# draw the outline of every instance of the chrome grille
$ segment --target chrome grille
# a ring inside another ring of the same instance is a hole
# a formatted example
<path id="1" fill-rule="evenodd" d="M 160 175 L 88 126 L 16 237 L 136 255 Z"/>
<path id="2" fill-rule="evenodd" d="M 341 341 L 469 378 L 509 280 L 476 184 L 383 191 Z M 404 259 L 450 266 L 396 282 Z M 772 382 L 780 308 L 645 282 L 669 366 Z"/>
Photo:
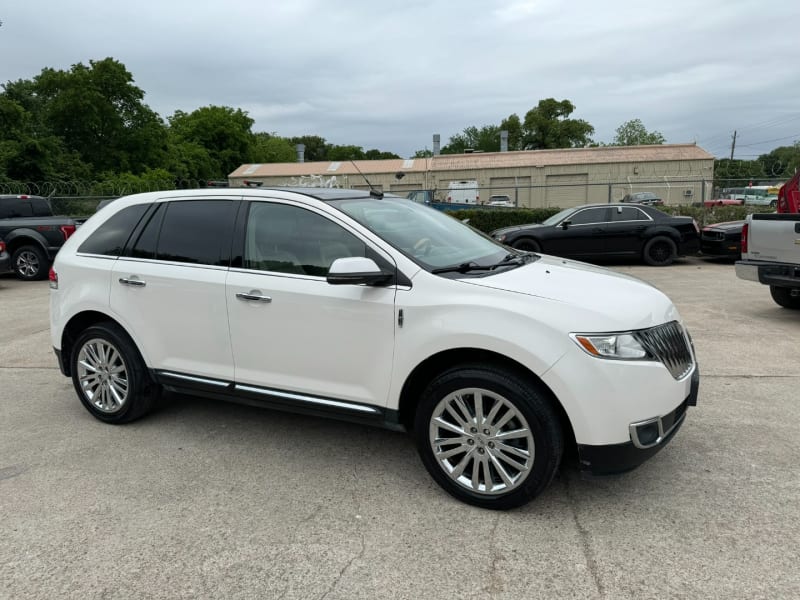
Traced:
<path id="1" fill-rule="evenodd" d="M 687 337 L 682 327 L 676 320 L 650 329 L 637 331 L 633 334 L 649 355 L 663 363 L 675 379 L 681 379 L 690 372 L 694 364 Z"/>

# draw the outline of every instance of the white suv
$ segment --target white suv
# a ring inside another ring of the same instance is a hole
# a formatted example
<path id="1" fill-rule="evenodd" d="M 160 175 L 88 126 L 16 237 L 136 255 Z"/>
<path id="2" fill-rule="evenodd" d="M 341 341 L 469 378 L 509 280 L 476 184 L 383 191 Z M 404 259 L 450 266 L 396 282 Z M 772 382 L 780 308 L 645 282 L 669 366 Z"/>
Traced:
<path id="1" fill-rule="evenodd" d="M 490 509 L 518 506 L 539 494 L 552 480 L 566 447 L 575 447 L 582 468 L 597 475 L 631 469 L 662 448 L 682 423 L 688 406 L 696 403 L 699 376 L 691 343 L 674 306 L 659 290 L 634 278 L 573 261 L 509 249 L 443 213 L 408 200 L 351 190 L 256 188 L 149 193 L 119 199 L 90 218 L 62 247 L 51 272 L 51 340 L 64 375 L 71 376 L 80 401 L 96 418 L 109 423 L 130 422 L 151 410 L 162 389 L 413 431 L 423 463 L 436 481 L 455 498 Z"/>

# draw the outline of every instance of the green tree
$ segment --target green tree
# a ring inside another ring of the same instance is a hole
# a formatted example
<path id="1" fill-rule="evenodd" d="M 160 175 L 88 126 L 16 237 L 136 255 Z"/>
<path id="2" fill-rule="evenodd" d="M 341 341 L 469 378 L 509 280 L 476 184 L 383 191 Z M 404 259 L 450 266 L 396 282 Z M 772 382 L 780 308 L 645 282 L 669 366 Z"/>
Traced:
<path id="1" fill-rule="evenodd" d="M 251 130 L 254 121 L 242 110 L 229 107 L 212 105 L 196 109 L 190 113 L 178 110 L 168 119 L 171 131 L 179 141 L 194 143 L 205 149 L 214 165 L 215 172 L 212 177 L 224 177 L 244 163 L 252 162 L 255 143 L 255 138 Z"/>
<path id="2" fill-rule="evenodd" d="M 295 146 L 290 140 L 272 134 L 264 133 L 257 133 L 255 136 L 255 144 L 253 162 L 261 163 L 297 162 L 297 155 Z"/>
<path id="3" fill-rule="evenodd" d="M 429 149 L 425 148 L 426 149 L 421 149 L 416 151 L 413 156 L 413 158 L 428 158 L 433 156 L 433 151 Z"/>
<path id="4" fill-rule="evenodd" d="M 486 152 L 496 152 L 500 150 L 500 128 L 496 125 L 485 125 L 479 128 L 475 126 L 471 126 L 467 127 L 460 133 L 450 137 L 448 144 L 441 149 L 441 154 L 459 154 L 468 149 L 476 150 Z"/>
<path id="5" fill-rule="evenodd" d="M 370 149 L 364 153 L 366 160 L 377 160 L 394 159 L 398 159 L 402 157 L 394 153 L 386 151 L 382 151 L 378 149 Z"/>
<path id="6" fill-rule="evenodd" d="M 558 101 L 552 98 L 547 98 L 539 101 L 538 105 L 527 112 L 522 125 L 522 138 L 520 144 L 523 149 L 551 149 L 581 147 L 588 146 L 592 141 L 591 136 L 594 132 L 594 128 L 587 122 L 581 119 L 572 119 L 568 117 L 575 111 L 575 106 L 568 100 Z"/>
<path id="7" fill-rule="evenodd" d="M 524 132 L 523 134 L 522 123 L 518 115 L 513 114 L 502 120 L 500 126 L 500 130 L 504 130 L 508 132 L 508 150 L 520 150 L 524 149 L 523 140 Z"/>
<path id="8" fill-rule="evenodd" d="M 90 61 L 89 67 L 80 63 L 72 66 L 69 71 L 46 68 L 35 78 L 32 85 L 18 85 L 13 91 L 18 92 L 26 88 L 37 97 L 25 100 L 41 111 L 41 119 L 35 118 L 33 122 L 42 124 L 48 131 L 62 139 L 67 149 L 75 152 L 96 171 L 110 170 L 139 172 L 163 159 L 164 124 L 158 115 L 143 103 L 144 92 L 133 84 L 133 77 L 123 64 L 110 57 L 99 61 Z"/>
<path id="9" fill-rule="evenodd" d="M 800 167 L 800 141 L 796 141 L 793 145 L 779 147 L 766 154 L 759 156 L 758 161 L 762 163 L 764 171 L 767 177 L 784 178 L 791 177 Z"/>
<path id="10" fill-rule="evenodd" d="M 293 137 L 288 140 L 294 145 L 299 144 L 305 144 L 304 157 L 305 162 L 312 162 L 328 160 L 327 155 L 329 145 L 325 139 L 319 136 L 305 135 L 306 136 Z"/>
<path id="11" fill-rule="evenodd" d="M 361 146 L 349 145 L 333 145 L 328 148 L 326 160 L 335 161 L 361 160 L 365 159 L 365 154 L 363 149 Z"/>
<path id="12" fill-rule="evenodd" d="M 665 138 L 660 132 L 656 131 L 649 132 L 640 119 L 636 118 L 625 122 L 616 129 L 616 134 L 611 145 L 618 146 L 649 145 L 657 145 L 665 143 Z"/>

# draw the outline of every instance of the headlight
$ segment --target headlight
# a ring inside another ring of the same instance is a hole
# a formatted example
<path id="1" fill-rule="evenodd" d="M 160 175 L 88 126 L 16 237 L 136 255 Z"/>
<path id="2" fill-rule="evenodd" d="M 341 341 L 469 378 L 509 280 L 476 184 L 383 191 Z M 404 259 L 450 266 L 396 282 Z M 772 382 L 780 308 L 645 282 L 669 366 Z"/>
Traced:
<path id="1" fill-rule="evenodd" d="M 594 357 L 628 360 L 639 360 L 648 359 L 648 353 L 631 333 L 615 333 L 613 334 L 596 335 L 570 334 L 574 341 L 586 352 Z"/>
<path id="2" fill-rule="evenodd" d="M 500 242 L 504 242 L 507 236 L 504 234 L 500 234 L 493 236 L 495 240 L 499 241 Z"/>

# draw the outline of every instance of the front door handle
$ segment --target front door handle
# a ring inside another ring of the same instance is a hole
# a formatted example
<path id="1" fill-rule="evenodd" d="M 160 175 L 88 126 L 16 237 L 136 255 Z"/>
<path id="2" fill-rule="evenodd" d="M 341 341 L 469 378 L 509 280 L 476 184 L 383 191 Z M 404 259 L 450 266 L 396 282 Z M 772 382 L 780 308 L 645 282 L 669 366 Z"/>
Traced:
<path id="1" fill-rule="evenodd" d="M 119 283 L 126 285 L 140 287 L 144 287 L 146 284 L 146 282 L 139 279 L 127 278 L 120 278 Z"/>
<path id="2" fill-rule="evenodd" d="M 236 293 L 235 295 L 237 299 L 248 301 L 256 301 L 260 302 L 269 303 L 272 301 L 271 297 L 262 295 L 259 290 L 252 290 L 248 293 Z"/>

